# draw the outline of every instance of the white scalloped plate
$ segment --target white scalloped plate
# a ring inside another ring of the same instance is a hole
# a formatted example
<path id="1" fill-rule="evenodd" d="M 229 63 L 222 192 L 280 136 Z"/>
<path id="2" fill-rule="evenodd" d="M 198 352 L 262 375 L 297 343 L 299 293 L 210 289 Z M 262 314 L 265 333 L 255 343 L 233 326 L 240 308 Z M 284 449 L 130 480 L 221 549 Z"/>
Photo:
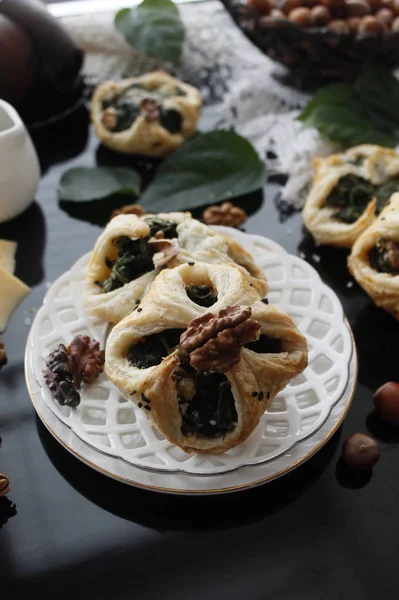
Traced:
<path id="1" fill-rule="evenodd" d="M 83 302 L 83 284 L 88 255 L 84 256 L 52 285 L 35 319 L 27 349 L 27 377 L 31 395 L 36 399 L 35 408 L 48 426 L 48 419 L 43 418 L 43 405 L 73 434 L 79 438 L 90 451 L 130 467 L 160 474 L 182 474 L 186 477 L 196 475 L 207 479 L 258 465 L 275 464 L 278 473 L 278 461 L 321 431 L 335 408 L 343 400 L 350 402 L 356 379 L 356 354 L 351 334 L 346 322 L 340 302 L 332 290 L 322 283 L 317 273 L 309 264 L 297 257 L 286 253 L 279 245 L 267 239 L 227 228 L 216 228 L 238 240 L 254 257 L 268 278 L 270 301 L 289 314 L 307 338 L 309 349 L 309 365 L 305 372 L 294 380 L 274 401 L 257 428 L 245 443 L 223 455 L 188 455 L 164 439 L 140 410 L 124 398 L 104 373 L 94 385 L 82 391 L 82 402 L 77 409 L 62 407 L 54 400 L 44 381 L 42 373 L 45 357 L 59 343 L 68 343 L 78 333 L 88 334 L 104 343 L 108 325 L 86 314 Z M 41 408 L 36 404 L 39 397 Z"/>

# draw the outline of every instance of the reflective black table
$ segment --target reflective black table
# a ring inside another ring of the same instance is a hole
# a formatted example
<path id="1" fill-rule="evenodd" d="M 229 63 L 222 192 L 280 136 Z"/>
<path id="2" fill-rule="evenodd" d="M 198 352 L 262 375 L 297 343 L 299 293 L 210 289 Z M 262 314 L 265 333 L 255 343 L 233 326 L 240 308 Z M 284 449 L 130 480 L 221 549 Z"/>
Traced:
<path id="1" fill-rule="evenodd" d="M 36 416 L 25 385 L 23 358 L 34 310 L 40 306 L 47 286 L 92 247 L 101 227 L 68 216 L 57 206 L 56 185 L 63 170 L 73 165 L 113 164 L 115 157 L 100 148 L 89 127 L 84 107 L 64 122 L 34 132 L 34 140 L 41 159 L 43 174 L 34 204 L 21 217 L 0 226 L 0 237 L 18 240 L 17 275 L 34 289 L 14 314 L 4 337 L 10 363 L 0 372 L 0 431 L 3 442 L 0 452 L 0 471 L 9 474 L 12 488 L 7 498 L 0 498 L 0 597 L 78 598 L 109 599 L 184 598 L 188 600 L 252 599 L 301 600 L 371 600 L 398 596 L 399 513 L 399 432 L 383 426 L 373 411 L 372 393 L 378 385 L 398 377 L 397 354 L 399 327 L 392 317 L 374 307 L 365 294 L 356 285 L 348 286 L 350 279 L 346 266 L 346 252 L 315 246 L 303 228 L 300 213 L 290 215 L 278 201 L 278 182 L 271 180 L 263 193 L 240 201 L 251 213 L 245 230 L 271 237 L 293 253 L 302 252 L 341 299 L 357 342 L 359 357 L 359 381 L 353 403 L 342 427 L 319 453 L 301 467 L 277 481 L 249 491 L 214 497 L 177 497 L 148 492 L 122 485 L 90 469 L 64 450 L 46 430 Z M 354 478 L 338 460 L 343 439 L 357 431 L 369 432 L 381 442 L 382 456 L 373 473 Z M 207 111 L 203 125 L 211 124 L 212 114 Z"/>

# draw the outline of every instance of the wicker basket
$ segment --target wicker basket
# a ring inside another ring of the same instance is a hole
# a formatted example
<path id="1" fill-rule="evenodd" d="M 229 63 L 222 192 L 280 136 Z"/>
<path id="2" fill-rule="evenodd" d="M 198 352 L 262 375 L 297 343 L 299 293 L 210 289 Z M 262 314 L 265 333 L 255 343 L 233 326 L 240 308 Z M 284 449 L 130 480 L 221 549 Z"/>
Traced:
<path id="1" fill-rule="evenodd" d="M 373 61 L 392 69 L 399 66 L 399 32 L 389 31 L 382 34 L 364 34 L 355 36 L 346 34 L 341 34 L 323 27 L 315 28 L 303 28 L 286 19 L 261 16 L 254 8 L 245 5 L 245 0 L 221 0 L 226 8 L 242 31 L 258 48 L 274 60 L 286 66 L 291 71 L 307 79 L 317 78 L 353 80 L 359 72 L 362 62 Z"/>

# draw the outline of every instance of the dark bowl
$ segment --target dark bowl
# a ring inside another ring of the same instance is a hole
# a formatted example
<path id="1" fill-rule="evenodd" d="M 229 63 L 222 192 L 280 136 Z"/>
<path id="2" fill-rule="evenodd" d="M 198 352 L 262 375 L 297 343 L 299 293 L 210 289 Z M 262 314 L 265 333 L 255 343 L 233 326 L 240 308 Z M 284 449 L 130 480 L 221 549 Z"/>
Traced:
<path id="1" fill-rule="evenodd" d="M 284 18 L 278 18 L 262 15 L 255 9 L 245 4 L 245 0 L 221 0 L 240 29 L 258 48 L 272 59 L 282 64 L 291 71 L 307 79 L 338 79 L 350 81 L 355 78 L 364 62 L 376 62 L 392 69 L 399 66 L 399 32 L 389 31 L 383 33 L 341 34 L 324 27 L 304 28 Z"/>

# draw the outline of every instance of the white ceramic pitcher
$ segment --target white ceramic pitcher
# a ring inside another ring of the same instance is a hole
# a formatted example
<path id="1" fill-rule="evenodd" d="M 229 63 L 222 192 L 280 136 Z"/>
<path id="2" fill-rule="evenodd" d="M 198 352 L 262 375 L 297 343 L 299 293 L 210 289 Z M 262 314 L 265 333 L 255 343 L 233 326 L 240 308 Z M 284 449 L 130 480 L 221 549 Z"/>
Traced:
<path id="1" fill-rule="evenodd" d="M 8 221 L 21 213 L 32 203 L 38 186 L 40 175 L 40 167 L 36 152 L 30 137 L 21 119 L 15 109 L 5 101 L 0 100 L 0 222 Z"/>

